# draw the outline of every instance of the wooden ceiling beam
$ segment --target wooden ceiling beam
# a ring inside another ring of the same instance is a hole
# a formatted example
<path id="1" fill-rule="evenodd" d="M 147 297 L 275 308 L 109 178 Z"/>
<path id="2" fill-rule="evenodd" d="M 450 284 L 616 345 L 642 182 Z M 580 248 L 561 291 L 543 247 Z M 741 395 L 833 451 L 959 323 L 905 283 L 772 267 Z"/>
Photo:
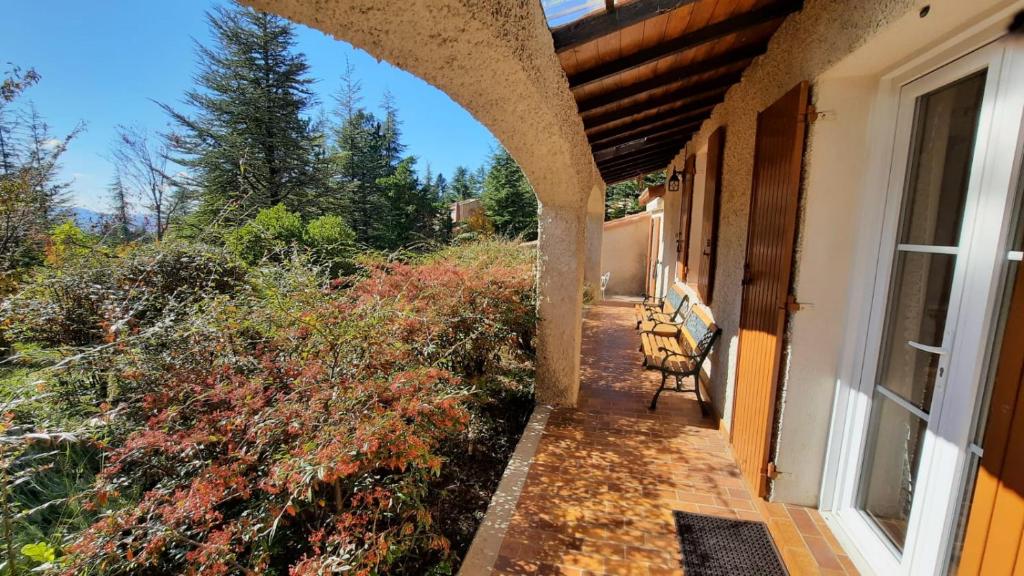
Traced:
<path id="1" fill-rule="evenodd" d="M 708 82 L 693 86 L 691 90 L 679 90 L 642 102 L 583 119 L 585 130 L 622 120 L 652 110 L 675 104 L 683 105 L 690 101 L 694 107 L 702 107 L 706 101 L 716 103 L 723 101 L 725 93 L 739 78 L 740 74 L 732 74 L 723 77 L 716 82 Z"/>
<path id="2" fill-rule="evenodd" d="M 605 150 L 594 154 L 595 161 L 599 166 L 608 163 L 627 158 L 632 155 L 643 154 L 651 150 L 660 149 L 672 150 L 677 153 L 692 136 L 693 132 L 688 130 L 686 131 L 678 132 L 650 141 L 645 141 L 635 146 Z"/>
<path id="3" fill-rule="evenodd" d="M 666 165 L 678 151 L 664 146 L 659 148 L 653 148 L 641 154 L 630 155 L 610 161 L 604 163 L 598 164 L 599 171 L 604 172 L 610 172 L 621 169 L 627 169 L 633 166 L 643 165 L 653 162 L 659 162 L 664 161 Z"/>
<path id="4" fill-rule="evenodd" d="M 652 110 L 676 104 L 681 104 L 688 99 L 697 99 L 702 96 L 706 99 L 717 96 L 719 102 L 723 99 L 726 91 L 734 84 L 739 81 L 740 73 L 725 75 L 708 82 L 704 82 L 666 93 L 643 101 L 633 105 L 583 119 L 583 128 L 587 129 L 625 119 Z"/>
<path id="5" fill-rule="evenodd" d="M 618 140 L 592 145 L 592 152 L 595 154 L 609 150 L 627 146 L 634 142 L 639 142 L 644 143 L 668 139 L 678 135 L 690 135 L 700 127 L 700 122 L 694 122 L 681 125 L 673 125 L 653 132 L 649 132 L 636 136 L 625 136 Z"/>
<path id="6" fill-rule="evenodd" d="M 699 0 L 635 0 L 616 7 L 613 0 L 605 0 L 606 11 L 590 15 L 551 30 L 556 53 L 568 51 L 575 47 L 604 36 L 615 33 L 625 28 L 648 19 L 698 1 Z"/>
<path id="7" fill-rule="evenodd" d="M 650 79 L 633 84 L 577 102 L 578 109 L 581 114 L 643 94 L 681 81 L 689 77 L 708 73 L 742 64 L 747 65 L 753 59 L 763 54 L 767 48 L 767 44 L 756 44 L 735 50 L 664 73 Z"/>
<path id="8" fill-rule="evenodd" d="M 662 171 L 667 165 L 667 161 L 664 163 L 639 166 L 622 171 L 605 173 L 602 173 L 602 177 L 607 184 L 613 184 L 632 179 L 659 171 Z"/>
<path id="9" fill-rule="evenodd" d="M 595 134 L 588 134 L 588 140 L 592 145 L 622 136 L 627 136 L 665 127 L 666 124 L 673 123 L 677 124 L 695 122 L 708 117 L 717 103 L 706 103 L 698 108 L 688 108 L 681 110 L 670 110 L 645 117 L 634 122 L 620 125 L 610 129 L 605 129 Z"/>
<path id="10" fill-rule="evenodd" d="M 612 172 L 619 169 L 624 169 L 645 164 L 649 162 L 661 162 L 666 166 L 676 153 L 663 147 L 662 149 L 651 150 L 649 153 L 638 156 L 635 158 L 624 158 L 612 163 L 598 165 L 597 170 L 603 172 Z"/>
<path id="11" fill-rule="evenodd" d="M 575 88 L 596 82 L 697 47 L 761 24 L 788 16 L 802 7 L 802 0 L 781 0 L 767 6 L 746 12 L 722 21 L 699 28 L 691 32 L 665 42 L 660 43 L 625 57 L 610 61 L 577 73 L 569 77 L 570 88 Z"/>

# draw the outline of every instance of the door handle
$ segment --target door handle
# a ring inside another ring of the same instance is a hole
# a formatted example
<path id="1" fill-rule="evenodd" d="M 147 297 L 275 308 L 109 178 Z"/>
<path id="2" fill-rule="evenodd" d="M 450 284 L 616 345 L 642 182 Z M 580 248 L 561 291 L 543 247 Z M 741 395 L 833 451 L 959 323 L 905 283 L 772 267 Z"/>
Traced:
<path id="1" fill-rule="evenodd" d="M 913 341 L 907 341 L 907 344 L 911 347 L 921 351 L 938 355 L 943 355 L 947 354 L 947 350 L 941 347 L 938 347 L 926 345 Z"/>

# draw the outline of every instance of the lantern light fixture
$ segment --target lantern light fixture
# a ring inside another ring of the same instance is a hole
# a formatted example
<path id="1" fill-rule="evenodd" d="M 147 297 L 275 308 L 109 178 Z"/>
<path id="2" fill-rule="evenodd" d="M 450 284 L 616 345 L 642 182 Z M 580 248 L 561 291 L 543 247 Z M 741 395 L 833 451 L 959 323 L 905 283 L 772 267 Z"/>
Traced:
<path id="1" fill-rule="evenodd" d="M 668 180 L 667 184 L 667 188 L 669 192 L 677 192 L 680 190 L 684 175 L 684 172 L 678 171 L 673 166 L 672 174 Z"/>

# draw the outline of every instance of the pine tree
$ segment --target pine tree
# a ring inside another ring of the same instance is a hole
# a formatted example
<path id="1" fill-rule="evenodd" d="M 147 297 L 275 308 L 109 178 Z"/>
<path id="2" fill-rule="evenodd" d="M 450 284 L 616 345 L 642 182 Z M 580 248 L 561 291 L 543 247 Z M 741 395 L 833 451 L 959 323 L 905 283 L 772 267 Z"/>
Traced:
<path id="1" fill-rule="evenodd" d="M 378 180 L 378 186 L 388 206 L 388 210 L 379 217 L 387 223 L 386 232 L 379 247 L 392 250 L 408 246 L 412 243 L 432 239 L 434 235 L 432 230 L 435 210 L 435 201 L 429 188 L 424 188 L 416 178 L 414 168 L 416 158 L 408 157 L 400 162 L 392 174 Z"/>
<path id="2" fill-rule="evenodd" d="M 125 242 L 130 240 L 133 236 L 131 221 L 131 210 L 126 187 L 125 187 L 119 171 L 116 171 L 113 179 L 108 188 L 110 196 L 110 200 L 112 212 L 110 221 L 111 233 L 118 242 Z"/>
<path id="3" fill-rule="evenodd" d="M 73 139 L 84 129 L 80 124 L 62 139 L 53 137 L 50 127 L 31 103 L 26 109 L 14 108 L 15 102 L 24 91 L 39 81 L 41 77 L 32 69 L 23 72 L 16 66 L 7 71 L 0 85 L 0 272 L 36 263 L 41 259 L 44 238 L 49 234 L 51 228 L 67 217 L 66 200 L 70 182 L 59 180 L 60 159 Z"/>
<path id="4" fill-rule="evenodd" d="M 390 232 L 384 220 L 389 206 L 381 192 L 379 181 L 392 173 L 393 169 L 387 162 L 381 125 L 371 113 L 359 108 L 342 123 L 337 132 L 335 149 L 332 158 L 337 193 L 336 212 L 344 215 L 348 224 L 356 234 L 359 242 L 376 247 L 387 245 Z"/>
<path id="5" fill-rule="evenodd" d="M 442 173 L 438 173 L 434 181 L 433 187 L 440 200 L 446 204 L 450 203 L 450 187 L 446 179 Z"/>
<path id="6" fill-rule="evenodd" d="M 663 183 L 665 179 L 663 171 L 646 175 L 640 180 L 635 179 L 622 182 L 607 187 L 605 202 L 605 220 L 612 220 L 643 211 L 643 207 L 639 203 L 639 197 L 644 187 Z"/>
<path id="7" fill-rule="evenodd" d="M 236 5 L 216 8 L 207 15 L 215 39 L 213 47 L 198 46 L 198 88 L 186 92 L 185 100 L 192 114 L 175 111 L 170 106 L 162 105 L 178 127 L 169 137 L 170 146 L 181 156 L 175 160 L 192 171 L 190 184 L 198 197 L 198 220 L 209 223 L 223 214 L 228 221 L 238 221 L 255 215 L 259 208 L 283 204 L 301 213 L 310 208 L 311 201 L 325 186 L 315 160 L 317 143 L 320 139 L 312 122 L 305 115 L 314 101 L 305 55 L 294 52 L 295 41 L 293 25 L 281 18 Z"/>
<path id="8" fill-rule="evenodd" d="M 394 97 L 389 90 L 385 90 L 380 106 L 384 113 L 384 118 L 381 129 L 383 140 L 383 153 L 389 166 L 396 167 L 401 160 L 405 147 L 401 142 L 401 123 L 398 117 L 397 106 Z"/>
<path id="9" fill-rule="evenodd" d="M 458 201 L 470 199 L 476 197 L 476 187 L 473 176 L 465 166 L 458 166 L 453 173 L 452 180 L 450 186 L 450 193 L 453 201 Z"/>
<path id="10" fill-rule="evenodd" d="M 486 213 L 492 222 L 497 232 L 507 237 L 522 237 L 527 240 L 537 239 L 537 219 L 538 203 L 534 192 L 519 166 L 504 148 L 500 148 L 492 155 L 490 168 L 485 179 L 483 192 L 481 198 Z"/>
<path id="11" fill-rule="evenodd" d="M 68 217 L 68 198 L 71 182 L 59 179 L 60 165 L 59 161 L 71 140 L 83 130 L 83 126 L 79 125 L 64 139 L 55 138 L 48 123 L 43 119 L 33 104 L 29 104 L 25 125 L 28 137 L 25 161 L 31 175 L 29 182 L 38 216 L 46 227 L 55 226 Z"/>

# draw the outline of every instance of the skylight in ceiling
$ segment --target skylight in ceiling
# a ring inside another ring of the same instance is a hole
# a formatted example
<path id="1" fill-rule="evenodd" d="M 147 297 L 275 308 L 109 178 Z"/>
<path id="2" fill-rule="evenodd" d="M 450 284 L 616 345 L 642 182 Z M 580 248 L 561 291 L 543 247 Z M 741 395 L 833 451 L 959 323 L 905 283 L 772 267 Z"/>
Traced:
<path id="1" fill-rule="evenodd" d="M 605 0 L 541 0 L 542 5 L 550 28 L 555 28 L 575 21 L 594 12 L 603 12 L 605 8 Z"/>

